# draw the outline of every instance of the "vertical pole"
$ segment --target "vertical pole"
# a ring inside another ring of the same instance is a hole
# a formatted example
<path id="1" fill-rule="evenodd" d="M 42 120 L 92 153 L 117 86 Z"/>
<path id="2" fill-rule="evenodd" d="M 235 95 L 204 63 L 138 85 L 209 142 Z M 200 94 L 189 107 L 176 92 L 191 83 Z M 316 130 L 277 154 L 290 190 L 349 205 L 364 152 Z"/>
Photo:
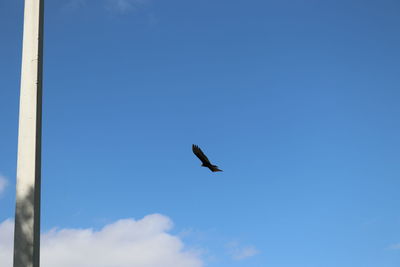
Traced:
<path id="1" fill-rule="evenodd" d="M 42 70 L 43 48 L 43 0 L 25 0 L 23 38 L 21 78 L 18 145 L 17 168 L 16 202 L 15 221 L 14 244 L 14 267 L 39 267 L 40 239 L 40 201 L 41 167 L 41 134 L 42 100 Z"/>

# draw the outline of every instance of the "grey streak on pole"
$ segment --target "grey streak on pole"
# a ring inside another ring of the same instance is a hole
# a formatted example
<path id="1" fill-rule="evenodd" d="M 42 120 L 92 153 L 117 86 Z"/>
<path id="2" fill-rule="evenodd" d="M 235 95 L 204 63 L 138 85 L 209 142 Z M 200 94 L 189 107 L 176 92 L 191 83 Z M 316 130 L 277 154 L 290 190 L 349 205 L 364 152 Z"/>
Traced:
<path id="1" fill-rule="evenodd" d="M 25 0 L 24 17 L 22 61 L 21 74 L 20 102 L 18 144 L 17 173 L 16 200 L 14 243 L 14 252 L 13 267 L 39 267 L 40 253 L 40 198 L 41 176 L 41 149 L 42 93 L 42 72 L 43 50 L 43 32 L 44 4 L 43 0 Z"/>

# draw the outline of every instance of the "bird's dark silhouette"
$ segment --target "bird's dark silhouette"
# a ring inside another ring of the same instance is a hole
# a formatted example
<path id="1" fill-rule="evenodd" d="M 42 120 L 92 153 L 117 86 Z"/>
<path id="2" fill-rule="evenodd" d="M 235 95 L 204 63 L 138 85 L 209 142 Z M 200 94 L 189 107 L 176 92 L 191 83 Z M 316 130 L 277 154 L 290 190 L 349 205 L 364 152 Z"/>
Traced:
<path id="1" fill-rule="evenodd" d="M 201 167 L 206 167 L 210 169 L 213 172 L 218 172 L 223 171 L 219 169 L 218 166 L 211 164 L 211 163 L 207 157 L 198 146 L 193 144 L 192 146 L 192 150 L 195 155 L 199 158 L 202 163 Z"/>

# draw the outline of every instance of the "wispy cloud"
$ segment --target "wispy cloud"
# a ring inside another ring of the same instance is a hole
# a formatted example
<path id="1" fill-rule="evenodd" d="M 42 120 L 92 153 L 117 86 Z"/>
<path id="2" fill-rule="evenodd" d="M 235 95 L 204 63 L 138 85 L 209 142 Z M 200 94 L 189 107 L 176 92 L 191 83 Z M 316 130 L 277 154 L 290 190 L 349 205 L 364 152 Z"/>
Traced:
<path id="1" fill-rule="evenodd" d="M 228 253 L 234 261 L 235 260 L 242 260 L 247 258 L 252 257 L 258 254 L 259 254 L 259 252 L 254 246 L 248 245 L 250 246 L 245 246 L 241 245 L 237 242 L 231 242 L 227 244 Z"/>
<path id="2" fill-rule="evenodd" d="M 142 7 L 150 1 L 148 0 L 106 0 L 108 9 L 116 11 L 122 13 L 124 13 L 136 10 Z"/>
<path id="3" fill-rule="evenodd" d="M 388 249 L 393 250 L 400 250 L 400 243 L 396 243 L 398 244 L 394 244 L 388 247 Z"/>
<path id="4" fill-rule="evenodd" d="M 0 196 L 3 193 L 8 184 L 8 181 L 4 176 L 0 175 Z"/>
<path id="5" fill-rule="evenodd" d="M 98 231 L 91 229 L 53 229 L 41 236 L 41 266 L 46 267 L 56 266 L 61 267 L 113 267 L 117 266 L 122 267 L 163 267 L 167 266 L 182 267 L 202 267 L 203 263 L 198 252 L 187 250 L 179 237 L 167 233 L 172 227 L 172 222 L 168 217 L 158 214 L 153 214 L 136 221 L 132 219 L 123 219 L 107 225 Z M 10 219 L 0 224 L 0 266 L 7 267 L 12 267 L 12 249 L 13 223 Z"/>

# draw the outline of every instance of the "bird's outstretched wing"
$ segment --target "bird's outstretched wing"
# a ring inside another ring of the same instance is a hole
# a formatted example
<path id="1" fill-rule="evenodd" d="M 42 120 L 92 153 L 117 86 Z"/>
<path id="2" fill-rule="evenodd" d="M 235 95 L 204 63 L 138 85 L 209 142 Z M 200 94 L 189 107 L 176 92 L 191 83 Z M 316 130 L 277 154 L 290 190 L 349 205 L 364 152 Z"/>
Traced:
<path id="1" fill-rule="evenodd" d="M 192 146 L 192 150 L 195 155 L 200 159 L 204 166 L 205 165 L 211 165 L 211 164 L 208 158 L 207 157 L 198 146 L 193 144 Z"/>

